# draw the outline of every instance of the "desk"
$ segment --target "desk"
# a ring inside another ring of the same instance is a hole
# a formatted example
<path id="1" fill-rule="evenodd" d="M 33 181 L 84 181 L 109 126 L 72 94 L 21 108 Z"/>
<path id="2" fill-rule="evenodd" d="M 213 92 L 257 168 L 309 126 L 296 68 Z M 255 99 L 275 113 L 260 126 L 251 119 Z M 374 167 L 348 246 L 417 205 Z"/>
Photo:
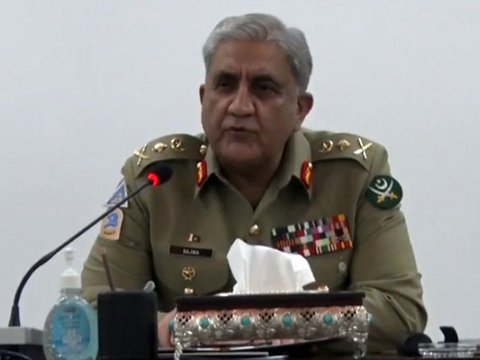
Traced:
<path id="1" fill-rule="evenodd" d="M 386 352 L 388 353 L 374 354 L 368 354 L 361 360 L 425 360 L 425 358 L 417 357 L 408 357 L 400 355 L 395 352 Z M 288 359 L 295 360 L 299 359 L 308 360 L 324 359 L 341 360 L 352 360 L 352 356 L 337 356 L 330 354 L 321 354 L 301 356 L 299 357 L 292 353 L 289 355 Z M 242 358 L 240 357 L 214 356 L 202 357 L 203 358 L 191 356 L 187 353 L 181 359 L 190 360 L 198 360 L 207 358 L 210 359 L 218 359 L 220 358 L 225 360 L 230 359 L 238 360 Z M 28 354 L 33 360 L 45 360 L 41 347 L 36 348 L 31 348 Z M 173 360 L 173 351 L 159 351 L 158 360 Z M 480 355 L 478 352 L 474 357 L 468 358 L 457 358 L 454 360 L 480 360 Z M 18 357 L 12 357 L 0 356 L 0 360 L 18 360 Z M 275 351 L 270 353 L 272 356 L 279 354 Z"/>
<path id="2" fill-rule="evenodd" d="M 400 355 L 394 352 L 390 353 L 370 354 L 361 359 L 363 360 L 425 360 L 425 358 L 419 357 L 408 357 Z M 315 356 L 301 357 L 290 356 L 286 359 L 295 360 L 314 360 L 318 359 L 347 360 L 353 360 L 353 357 L 349 356 L 318 355 L 313 355 Z M 201 357 L 195 356 L 190 356 L 187 354 L 181 358 L 182 360 L 217 359 L 222 359 L 227 360 L 228 358 L 237 360 L 243 358 L 239 357 L 217 356 L 218 357 L 210 356 Z M 175 358 L 173 358 L 173 353 L 168 354 L 164 353 L 159 356 L 159 359 L 171 360 Z M 467 358 L 455 358 L 455 360 L 480 360 L 480 355 L 478 354 L 473 357 Z M 249 359 L 248 357 L 244 357 L 243 359 Z M 273 360 L 275 355 L 272 355 Z"/>

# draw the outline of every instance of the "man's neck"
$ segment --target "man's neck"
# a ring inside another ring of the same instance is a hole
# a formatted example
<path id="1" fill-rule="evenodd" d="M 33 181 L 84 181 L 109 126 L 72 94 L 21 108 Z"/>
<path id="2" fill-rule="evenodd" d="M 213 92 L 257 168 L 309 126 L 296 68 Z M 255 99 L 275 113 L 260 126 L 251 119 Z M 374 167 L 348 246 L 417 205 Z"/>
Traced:
<path id="1" fill-rule="evenodd" d="M 235 168 L 227 168 L 223 167 L 223 171 L 224 175 L 233 186 L 244 196 L 254 209 L 256 208 L 269 186 L 271 181 L 275 175 L 280 164 L 281 158 L 279 160 L 270 163 L 269 166 L 263 166 L 251 167 L 247 170 L 242 170 Z"/>

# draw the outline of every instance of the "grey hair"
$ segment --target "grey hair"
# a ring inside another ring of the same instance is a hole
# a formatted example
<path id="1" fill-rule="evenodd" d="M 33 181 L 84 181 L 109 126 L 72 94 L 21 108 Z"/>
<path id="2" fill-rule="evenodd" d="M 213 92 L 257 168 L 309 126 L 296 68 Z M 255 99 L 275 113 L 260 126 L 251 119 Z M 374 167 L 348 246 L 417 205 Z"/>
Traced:
<path id="1" fill-rule="evenodd" d="M 259 14 L 253 13 L 232 17 L 228 17 L 219 22 L 210 34 L 205 43 L 202 50 L 207 75 L 214 55 L 221 42 L 229 40 L 242 40 L 262 42 L 270 42 L 279 45 L 285 52 L 298 86 L 301 93 L 305 92 L 307 88 L 312 70 L 312 58 L 304 33 L 300 30 L 296 28 L 287 28 L 281 20 L 274 16 L 266 14 Z"/>

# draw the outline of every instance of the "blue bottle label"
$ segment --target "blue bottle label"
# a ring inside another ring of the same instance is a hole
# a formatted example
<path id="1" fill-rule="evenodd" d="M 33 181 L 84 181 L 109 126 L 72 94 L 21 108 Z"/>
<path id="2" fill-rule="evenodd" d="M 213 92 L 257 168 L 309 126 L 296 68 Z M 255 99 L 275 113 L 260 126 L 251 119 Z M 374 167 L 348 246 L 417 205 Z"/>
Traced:
<path id="1" fill-rule="evenodd" d="M 52 321 L 52 341 L 57 353 L 63 356 L 67 359 L 80 355 L 88 349 L 91 339 L 90 327 L 87 315 L 83 309 L 79 306 L 68 304 L 59 304 L 55 312 Z"/>

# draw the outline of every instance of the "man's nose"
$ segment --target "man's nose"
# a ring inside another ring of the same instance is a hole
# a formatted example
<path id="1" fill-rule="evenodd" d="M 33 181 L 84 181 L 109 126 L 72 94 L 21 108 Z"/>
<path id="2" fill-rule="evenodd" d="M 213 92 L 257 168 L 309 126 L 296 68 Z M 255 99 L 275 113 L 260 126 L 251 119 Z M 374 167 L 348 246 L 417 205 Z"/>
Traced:
<path id="1" fill-rule="evenodd" d="M 254 105 L 253 100 L 247 86 L 239 86 L 227 110 L 233 115 L 240 117 L 244 117 L 252 115 L 254 112 Z"/>

